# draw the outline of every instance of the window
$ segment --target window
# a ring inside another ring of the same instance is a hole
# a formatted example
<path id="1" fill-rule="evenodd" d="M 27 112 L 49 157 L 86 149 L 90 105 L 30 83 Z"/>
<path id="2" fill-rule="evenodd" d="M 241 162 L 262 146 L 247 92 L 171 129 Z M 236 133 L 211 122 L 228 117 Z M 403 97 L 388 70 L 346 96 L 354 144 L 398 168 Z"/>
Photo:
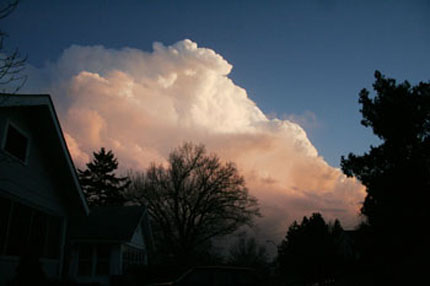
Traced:
<path id="1" fill-rule="evenodd" d="M 59 259 L 60 249 L 62 220 L 58 217 L 55 217 L 17 202 L 13 202 L 12 200 L 0 197 L 0 255 L 18 256 L 22 255 L 24 251 L 31 251 L 36 255 L 40 257 L 55 259 Z"/>
<path id="2" fill-rule="evenodd" d="M 62 224 L 60 219 L 58 217 L 50 216 L 47 219 L 47 225 L 46 242 L 44 251 L 44 255 L 45 257 L 54 259 L 59 257 L 60 251 L 61 232 L 61 228 Z"/>
<path id="3" fill-rule="evenodd" d="M 89 277 L 94 276 L 108 276 L 110 273 L 110 265 L 111 245 L 107 244 L 101 244 L 99 245 L 87 243 L 83 243 L 78 246 L 78 276 L 85 276 Z"/>
<path id="4" fill-rule="evenodd" d="M 18 203 L 14 203 L 12 213 L 10 224 L 10 228 L 8 242 L 6 250 L 6 255 L 18 256 L 22 255 L 23 251 L 27 251 L 28 243 L 29 232 L 30 230 L 32 210 L 28 207 Z"/>
<path id="5" fill-rule="evenodd" d="M 5 246 L 7 235 L 8 237 L 9 220 L 11 208 L 11 201 L 4 198 L 0 197 L 0 255 L 4 253 L 5 249 Z"/>
<path id="6" fill-rule="evenodd" d="M 144 250 L 128 246 L 125 246 L 125 248 L 123 252 L 123 270 L 125 271 L 131 267 L 134 266 L 143 265 L 145 260 L 145 254 Z"/>
<path id="7" fill-rule="evenodd" d="M 79 251 L 78 256 L 79 254 L 78 265 L 78 275 L 81 276 L 92 276 L 93 255 L 93 249 L 91 245 L 89 244 L 80 244 L 79 247 Z"/>
<path id="8" fill-rule="evenodd" d="M 48 216 L 43 213 L 39 211 L 34 211 L 33 216 L 32 222 L 32 226 L 30 229 L 30 233 L 29 240 L 31 244 L 31 247 L 35 250 L 35 254 L 40 257 L 41 256 L 46 253 L 45 252 L 45 245 L 47 229 L 47 222 Z"/>
<path id="9" fill-rule="evenodd" d="M 28 150 L 29 140 L 25 135 L 12 125 L 8 124 L 6 139 L 4 145 L 4 150 L 18 159 L 23 162 L 26 162 L 27 154 Z"/>
<path id="10" fill-rule="evenodd" d="M 110 247 L 107 245 L 99 245 L 97 248 L 97 254 L 96 275 L 109 275 L 110 271 Z"/>

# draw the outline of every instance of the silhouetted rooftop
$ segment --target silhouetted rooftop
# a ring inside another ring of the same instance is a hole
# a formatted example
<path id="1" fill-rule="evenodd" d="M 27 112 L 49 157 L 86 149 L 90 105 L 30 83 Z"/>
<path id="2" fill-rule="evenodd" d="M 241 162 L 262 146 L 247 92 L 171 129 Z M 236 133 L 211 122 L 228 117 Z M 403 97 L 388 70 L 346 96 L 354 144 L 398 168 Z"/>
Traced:
<path id="1" fill-rule="evenodd" d="M 82 216 L 77 217 L 71 224 L 71 228 L 70 230 L 72 239 L 81 240 L 94 240 L 117 241 L 131 241 L 132 236 L 143 216 L 145 209 L 143 206 L 120 206 L 116 207 L 98 207 L 92 208 L 88 217 Z"/>

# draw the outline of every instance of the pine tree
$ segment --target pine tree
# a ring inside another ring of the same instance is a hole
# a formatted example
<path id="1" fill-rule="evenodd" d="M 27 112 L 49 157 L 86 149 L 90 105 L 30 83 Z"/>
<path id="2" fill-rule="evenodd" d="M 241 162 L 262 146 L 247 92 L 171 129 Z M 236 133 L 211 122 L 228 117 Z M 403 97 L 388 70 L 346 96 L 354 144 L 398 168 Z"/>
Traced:
<path id="1" fill-rule="evenodd" d="M 107 152 L 103 146 L 99 152 L 93 152 L 93 160 L 86 164 L 87 168 L 86 170 L 78 170 L 79 179 L 83 190 L 85 194 L 89 205 L 92 206 L 123 205 L 126 200 L 124 196 L 124 192 L 130 183 L 129 177 L 117 177 L 114 172 L 118 167 L 118 162 L 111 150 Z"/>
<path id="2" fill-rule="evenodd" d="M 333 224 L 327 224 L 320 213 L 314 213 L 308 218 L 305 216 L 300 224 L 295 220 L 290 226 L 284 239 L 278 248 L 278 259 L 282 275 L 291 283 L 301 283 L 308 284 L 319 283 L 323 284 L 332 279 L 340 275 L 343 266 L 347 261 L 343 259 L 339 243 L 343 232 L 343 228 L 337 219 Z"/>
<path id="3" fill-rule="evenodd" d="M 407 81 L 398 84 L 395 79 L 385 77 L 377 70 L 373 87 L 376 93 L 373 97 L 367 89 L 363 89 L 359 95 L 362 117 L 361 125 L 371 128 L 373 132 L 382 142 L 377 146 L 370 146 L 370 151 L 359 155 L 350 153 L 346 158 L 342 156 L 341 165 L 343 172 L 348 176 L 355 176 L 366 188 L 367 195 L 360 212 L 366 217 L 368 226 L 362 226 L 366 246 L 365 255 L 372 264 L 371 269 L 385 284 L 392 283 L 414 284 L 411 279 L 418 282 L 426 278 L 427 270 L 422 261 L 428 258 L 430 235 L 425 229 L 430 219 L 430 210 L 429 206 L 430 194 L 430 82 L 425 83 L 421 82 L 414 86 Z M 394 280 L 388 283 L 387 277 Z"/>

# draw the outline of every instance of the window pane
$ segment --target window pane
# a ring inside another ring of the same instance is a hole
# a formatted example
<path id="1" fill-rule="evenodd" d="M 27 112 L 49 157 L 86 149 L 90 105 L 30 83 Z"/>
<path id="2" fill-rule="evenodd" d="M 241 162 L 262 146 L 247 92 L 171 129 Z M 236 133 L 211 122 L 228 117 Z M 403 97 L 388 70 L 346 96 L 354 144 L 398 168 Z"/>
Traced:
<path id="1" fill-rule="evenodd" d="M 92 272 L 92 261 L 90 260 L 88 261 L 79 261 L 78 270 L 78 272 L 79 276 L 91 276 Z"/>
<path id="2" fill-rule="evenodd" d="M 9 217 L 11 206 L 11 201 L 5 198 L 0 197 L 0 255 L 4 254 L 6 238 L 7 233 L 7 229 Z"/>
<path id="3" fill-rule="evenodd" d="M 97 248 L 97 257 L 96 274 L 99 275 L 108 275 L 110 272 L 110 246 L 108 245 L 99 245 Z"/>
<path id="4" fill-rule="evenodd" d="M 130 267 L 144 264 L 145 253 L 143 250 L 128 246 L 126 246 L 123 252 L 123 267 L 124 271 L 127 271 Z"/>
<path id="5" fill-rule="evenodd" d="M 52 216 L 49 216 L 47 228 L 47 235 L 45 253 L 44 257 L 56 259 L 54 258 L 59 258 L 60 248 L 61 232 L 61 228 L 62 224 L 60 219 L 56 217 Z"/>
<path id="6" fill-rule="evenodd" d="M 44 250 L 47 234 L 47 230 L 48 216 L 40 211 L 34 211 L 33 218 L 31 226 L 29 239 L 30 247 L 34 250 L 34 254 L 40 257 L 45 254 Z"/>
<path id="7" fill-rule="evenodd" d="M 96 274 L 99 275 L 109 275 L 110 273 L 110 265 L 109 261 L 98 261 L 96 267 Z"/>
<path id="8" fill-rule="evenodd" d="M 80 244 L 79 247 L 79 259 L 92 259 L 92 248 L 90 244 Z"/>
<path id="9" fill-rule="evenodd" d="M 109 245 L 99 245 L 97 248 L 97 255 L 98 259 L 109 259 L 110 257 L 110 249 Z"/>
<path id="10" fill-rule="evenodd" d="M 80 245 L 79 246 L 79 251 L 78 272 L 79 276 L 91 276 L 92 274 L 92 248 L 90 244 L 82 244 Z"/>
<path id="11" fill-rule="evenodd" d="M 8 152 L 16 157 L 22 161 L 25 161 L 26 158 L 28 141 L 27 137 L 24 135 L 11 125 L 8 125 L 8 130 L 5 144 L 4 149 Z"/>
<path id="12" fill-rule="evenodd" d="M 9 236 L 7 244 L 6 254 L 9 255 L 20 256 L 26 249 L 28 245 L 28 241 L 29 231 L 31 219 L 31 209 L 19 203 L 14 203 L 12 213 Z"/>

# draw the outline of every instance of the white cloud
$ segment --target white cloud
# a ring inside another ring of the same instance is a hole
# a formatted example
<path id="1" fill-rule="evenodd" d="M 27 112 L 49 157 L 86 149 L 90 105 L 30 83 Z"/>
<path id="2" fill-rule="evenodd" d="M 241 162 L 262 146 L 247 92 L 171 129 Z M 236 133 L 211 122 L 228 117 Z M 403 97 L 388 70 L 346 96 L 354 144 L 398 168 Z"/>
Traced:
<path id="1" fill-rule="evenodd" d="M 259 225 L 274 240 L 282 238 L 292 220 L 319 210 L 327 218 L 340 218 L 344 224 L 351 226 L 356 222 L 359 206 L 364 197 L 364 189 L 356 180 L 345 178 L 341 171 L 328 165 L 318 153 L 301 127 L 290 120 L 270 119 L 247 96 L 246 90 L 236 85 L 228 76 L 233 66 L 212 50 L 198 47 L 196 43 L 186 39 L 169 47 L 156 42 L 151 53 L 133 49 L 112 50 L 99 46 L 87 47 L 73 46 L 66 50 L 57 61 L 35 71 L 38 76 L 31 78 L 27 87 L 43 88 L 51 94 L 56 104 L 71 152 L 78 166 L 82 166 L 94 150 L 102 146 L 114 150 L 123 168 L 144 168 L 152 161 L 163 162 L 171 150 L 185 141 L 202 142 L 212 151 L 218 153 L 222 158 L 236 162 L 252 193 L 259 198 L 264 216 Z"/>

